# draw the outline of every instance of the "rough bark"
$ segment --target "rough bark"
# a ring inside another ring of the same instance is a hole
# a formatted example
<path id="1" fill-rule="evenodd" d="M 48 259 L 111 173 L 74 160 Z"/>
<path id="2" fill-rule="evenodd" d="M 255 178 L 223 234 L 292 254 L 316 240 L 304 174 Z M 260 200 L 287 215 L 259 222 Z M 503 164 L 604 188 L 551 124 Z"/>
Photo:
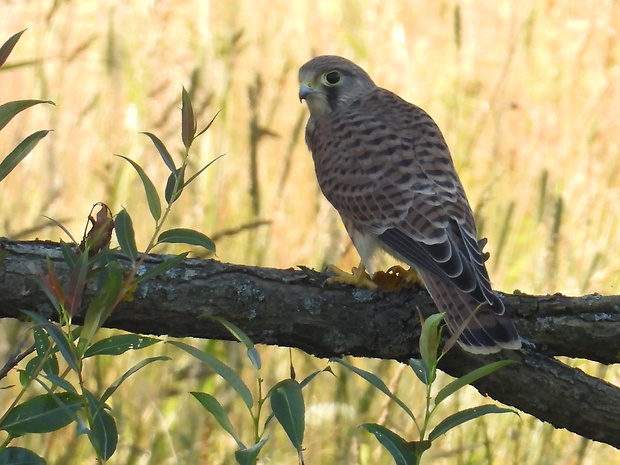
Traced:
<path id="1" fill-rule="evenodd" d="M 417 348 L 420 327 L 418 312 L 426 316 L 437 310 L 424 289 L 413 288 L 397 292 L 375 292 L 343 286 L 322 286 L 328 275 L 303 268 L 283 270 L 226 264 L 211 260 L 188 259 L 175 269 L 142 285 L 135 291 L 132 302 L 123 302 L 107 322 L 106 326 L 146 334 L 230 339 L 230 334 L 204 316 L 217 315 L 232 321 L 248 334 L 254 342 L 299 348 L 318 357 L 349 355 L 405 361 L 419 356 Z M 522 351 L 507 351 L 494 356 L 475 356 L 456 349 L 449 351 L 440 368 L 454 376 L 460 376 L 478 366 L 500 358 L 511 358 L 521 361 L 475 383 L 479 391 L 561 428 L 565 428 L 582 436 L 620 448 L 620 389 L 553 359 L 558 355 L 589 359 L 606 364 L 617 363 L 620 350 L 620 297 L 593 295 L 578 297 L 516 295 L 504 295 L 506 306 L 526 344 Z M 21 310 L 33 310 L 53 318 L 53 309 L 35 280 L 45 267 L 45 257 L 49 257 L 60 274 L 65 267 L 57 244 L 46 242 L 18 242 L 0 239 L 0 317 L 20 317 Z M 152 255 L 145 261 L 145 268 L 160 263 L 165 257 Z"/>

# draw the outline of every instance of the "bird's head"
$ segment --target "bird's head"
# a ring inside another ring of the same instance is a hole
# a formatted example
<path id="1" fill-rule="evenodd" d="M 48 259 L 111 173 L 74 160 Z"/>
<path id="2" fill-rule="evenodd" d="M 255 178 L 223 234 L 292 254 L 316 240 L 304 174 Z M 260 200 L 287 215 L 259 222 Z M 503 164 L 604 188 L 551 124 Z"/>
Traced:
<path id="1" fill-rule="evenodd" d="M 375 84 L 364 70 L 349 60 L 338 56 L 324 55 L 311 59 L 300 68 L 299 75 L 300 88 L 299 93 L 299 98 L 306 101 L 312 118 L 316 119 L 356 100 L 362 95 L 376 88 Z"/>

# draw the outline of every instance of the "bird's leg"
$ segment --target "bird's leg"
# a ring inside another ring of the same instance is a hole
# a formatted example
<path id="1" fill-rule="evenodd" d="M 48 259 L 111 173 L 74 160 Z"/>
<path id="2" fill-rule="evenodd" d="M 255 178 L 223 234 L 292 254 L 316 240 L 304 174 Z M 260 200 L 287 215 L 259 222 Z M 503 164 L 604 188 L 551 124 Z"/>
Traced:
<path id="1" fill-rule="evenodd" d="M 328 265 L 328 270 L 335 274 L 335 276 L 330 278 L 326 281 L 326 284 L 342 283 L 352 285 L 359 287 L 365 287 L 372 290 L 378 290 L 378 285 L 374 282 L 366 271 L 362 262 L 361 261 L 358 267 L 353 267 L 351 274 L 333 265 Z"/>

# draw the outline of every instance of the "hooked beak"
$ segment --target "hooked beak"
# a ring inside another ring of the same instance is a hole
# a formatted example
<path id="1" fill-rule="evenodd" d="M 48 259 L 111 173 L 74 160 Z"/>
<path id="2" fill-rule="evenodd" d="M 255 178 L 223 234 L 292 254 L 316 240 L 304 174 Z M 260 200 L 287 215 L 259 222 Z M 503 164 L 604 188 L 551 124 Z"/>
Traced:
<path id="1" fill-rule="evenodd" d="M 299 97 L 300 101 L 305 100 L 313 94 L 321 92 L 319 90 L 312 88 L 310 84 L 306 83 L 301 83 L 299 93 Z"/>

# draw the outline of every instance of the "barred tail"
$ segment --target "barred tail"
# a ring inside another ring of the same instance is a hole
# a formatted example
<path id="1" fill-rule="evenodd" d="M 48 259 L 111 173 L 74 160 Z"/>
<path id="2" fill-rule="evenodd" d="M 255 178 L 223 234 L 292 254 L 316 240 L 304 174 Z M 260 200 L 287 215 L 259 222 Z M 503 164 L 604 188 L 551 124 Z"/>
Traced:
<path id="1" fill-rule="evenodd" d="M 425 271 L 419 271 L 420 276 L 440 311 L 445 313 L 445 321 L 450 330 L 454 333 L 461 331 L 458 341 L 465 351 L 477 354 L 488 354 L 497 352 L 503 349 L 518 349 L 522 346 L 520 339 L 512 323 L 504 313 L 504 304 L 498 297 L 491 305 L 487 302 L 481 303 L 469 294 Z"/>

